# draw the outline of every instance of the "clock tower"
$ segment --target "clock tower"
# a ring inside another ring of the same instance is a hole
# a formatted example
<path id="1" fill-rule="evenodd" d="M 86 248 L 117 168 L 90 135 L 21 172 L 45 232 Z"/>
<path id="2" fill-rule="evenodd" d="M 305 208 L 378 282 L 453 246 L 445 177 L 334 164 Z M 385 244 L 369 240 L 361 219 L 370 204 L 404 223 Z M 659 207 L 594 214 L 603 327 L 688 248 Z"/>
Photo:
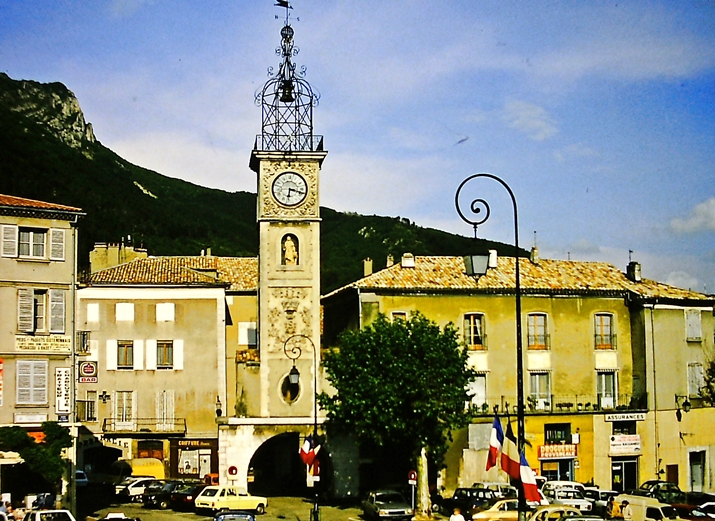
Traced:
<path id="1" fill-rule="evenodd" d="M 262 132 L 257 136 L 250 160 L 250 167 L 257 175 L 257 218 L 259 229 L 258 343 L 260 362 L 260 417 L 300 417 L 317 421 L 315 398 L 318 389 L 320 358 L 320 230 L 319 179 L 320 169 L 327 152 L 323 150 L 322 136 L 313 134 L 313 108 L 317 105 L 318 97 L 304 77 L 304 70 L 297 72 L 292 59 L 298 51 L 293 44 L 293 29 L 287 20 L 281 31 L 281 46 L 276 52 L 283 58 L 278 70 L 274 73 L 256 95 L 256 103 L 262 108 Z M 300 376 L 297 383 L 288 378 L 297 371 Z"/>

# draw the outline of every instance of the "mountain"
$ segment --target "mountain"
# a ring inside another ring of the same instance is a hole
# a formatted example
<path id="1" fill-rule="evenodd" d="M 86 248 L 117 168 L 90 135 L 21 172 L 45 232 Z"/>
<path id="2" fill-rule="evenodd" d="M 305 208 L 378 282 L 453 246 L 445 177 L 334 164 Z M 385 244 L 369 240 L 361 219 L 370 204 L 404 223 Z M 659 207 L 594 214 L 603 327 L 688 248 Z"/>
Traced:
<path id="1" fill-rule="evenodd" d="M 0 193 L 79 207 L 86 213 L 79 226 L 79 261 L 81 269 L 88 267 L 88 253 L 96 242 L 129 242 L 147 248 L 150 255 L 196 255 L 209 247 L 216 256 L 256 256 L 258 248 L 258 229 L 256 223 L 256 194 L 244 192 L 230 192 L 206 188 L 131 164 L 103 145 L 96 138 L 91 124 L 86 122 L 75 95 L 61 83 L 44 84 L 33 81 L 12 79 L 0 72 L 0 140 L 3 144 L 3 160 L 0 164 Z M 420 255 L 461 255 L 497 249 L 501 255 L 514 255 L 513 246 L 481 239 L 477 240 L 415 225 L 405 218 L 361 215 L 340 212 L 322 207 L 321 212 L 321 273 L 323 294 L 363 276 L 362 259 L 372 257 L 376 270 L 384 266 L 389 254 L 398 260 L 405 251 Z"/>

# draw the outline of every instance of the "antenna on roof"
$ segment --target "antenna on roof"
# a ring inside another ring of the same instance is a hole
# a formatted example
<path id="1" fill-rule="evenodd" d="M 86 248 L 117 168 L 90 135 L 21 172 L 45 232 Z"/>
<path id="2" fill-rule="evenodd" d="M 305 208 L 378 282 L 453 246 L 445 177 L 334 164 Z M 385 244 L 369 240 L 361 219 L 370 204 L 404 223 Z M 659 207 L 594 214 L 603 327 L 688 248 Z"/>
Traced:
<path id="1" fill-rule="evenodd" d="M 537 232 L 538 231 L 534 230 L 533 235 L 533 246 L 536 247 L 537 247 Z"/>
<path id="2" fill-rule="evenodd" d="M 629 263 L 632 262 L 632 258 L 633 250 L 629 249 Z"/>

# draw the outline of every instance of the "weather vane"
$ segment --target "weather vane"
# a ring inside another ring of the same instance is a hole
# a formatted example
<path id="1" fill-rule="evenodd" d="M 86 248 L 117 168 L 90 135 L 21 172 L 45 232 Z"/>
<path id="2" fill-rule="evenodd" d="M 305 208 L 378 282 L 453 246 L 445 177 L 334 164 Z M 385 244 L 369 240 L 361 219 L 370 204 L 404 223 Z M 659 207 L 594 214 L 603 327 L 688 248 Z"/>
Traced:
<path id="1" fill-rule="evenodd" d="M 287 9 L 286 10 L 285 19 L 285 24 L 288 26 L 290 13 L 289 10 L 293 9 L 288 0 L 274 0 L 277 2 L 273 5 L 275 6 Z M 276 14 L 276 19 L 280 18 Z M 300 21 L 298 17 L 297 21 Z"/>

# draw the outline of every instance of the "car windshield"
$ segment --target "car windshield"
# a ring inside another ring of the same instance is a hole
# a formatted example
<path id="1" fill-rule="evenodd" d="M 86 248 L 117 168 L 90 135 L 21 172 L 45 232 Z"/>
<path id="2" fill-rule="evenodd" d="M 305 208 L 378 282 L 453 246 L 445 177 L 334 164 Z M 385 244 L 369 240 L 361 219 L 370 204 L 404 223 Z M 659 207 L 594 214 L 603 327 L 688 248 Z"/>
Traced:
<path id="1" fill-rule="evenodd" d="M 570 499 L 583 499 L 583 498 L 579 492 L 575 490 L 568 490 L 564 489 L 566 490 L 561 490 L 558 494 L 559 498 Z"/>
<path id="2" fill-rule="evenodd" d="M 384 493 L 376 495 L 376 502 L 383 503 L 404 503 L 404 499 L 402 497 L 399 493 L 393 492 L 395 493 Z"/>

